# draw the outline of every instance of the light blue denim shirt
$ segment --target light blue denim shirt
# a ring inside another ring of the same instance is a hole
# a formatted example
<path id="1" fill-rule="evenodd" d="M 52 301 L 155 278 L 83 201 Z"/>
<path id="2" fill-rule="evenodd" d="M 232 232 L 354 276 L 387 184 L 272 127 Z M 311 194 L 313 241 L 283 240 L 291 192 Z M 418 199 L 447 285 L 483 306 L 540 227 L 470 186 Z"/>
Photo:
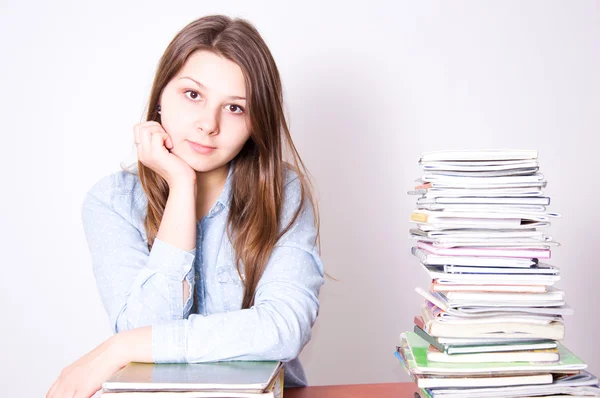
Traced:
<path id="1" fill-rule="evenodd" d="M 114 332 L 152 325 L 152 346 L 154 362 L 203 362 L 233 360 L 280 360 L 285 362 L 285 386 L 306 386 L 306 377 L 297 357 L 310 338 L 311 330 L 319 311 L 318 293 L 324 281 L 324 270 L 315 241 L 314 210 L 308 201 L 290 230 L 277 242 L 256 290 L 254 306 L 249 309 L 241 309 L 243 287 L 235 265 L 233 248 L 226 232 L 226 224 L 229 211 L 232 166 L 219 199 L 197 226 L 196 250 L 186 251 L 156 239 L 149 252 L 144 224 L 147 207 L 147 199 L 138 175 L 120 171 L 100 179 L 88 192 L 82 205 L 82 219 L 99 293 Z M 287 170 L 285 180 L 282 227 L 288 224 L 300 203 L 300 181 L 295 173 Z M 184 304 L 182 282 L 185 277 L 193 292 Z"/>

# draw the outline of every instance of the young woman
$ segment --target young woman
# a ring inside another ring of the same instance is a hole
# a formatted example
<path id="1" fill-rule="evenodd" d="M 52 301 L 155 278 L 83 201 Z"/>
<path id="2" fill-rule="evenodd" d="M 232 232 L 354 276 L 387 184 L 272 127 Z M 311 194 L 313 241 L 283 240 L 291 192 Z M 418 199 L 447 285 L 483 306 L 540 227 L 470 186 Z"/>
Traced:
<path id="1" fill-rule="evenodd" d="M 281 82 L 276 64 L 257 30 L 245 20 L 212 15 L 192 22 L 176 35 L 162 56 L 151 91 L 147 121 L 133 127 L 138 159 L 137 167 L 106 176 L 93 186 L 83 202 L 82 217 L 99 291 L 115 335 L 65 369 L 47 393 L 47 398 L 88 398 L 101 388 L 101 383 L 129 362 L 198 362 L 232 360 L 280 360 L 285 362 L 285 386 L 306 385 L 306 378 L 297 357 L 309 339 L 319 308 L 318 293 L 325 279 L 318 249 L 318 218 L 304 167 L 290 136 L 283 111 Z M 292 162 L 284 162 L 284 153 Z"/>

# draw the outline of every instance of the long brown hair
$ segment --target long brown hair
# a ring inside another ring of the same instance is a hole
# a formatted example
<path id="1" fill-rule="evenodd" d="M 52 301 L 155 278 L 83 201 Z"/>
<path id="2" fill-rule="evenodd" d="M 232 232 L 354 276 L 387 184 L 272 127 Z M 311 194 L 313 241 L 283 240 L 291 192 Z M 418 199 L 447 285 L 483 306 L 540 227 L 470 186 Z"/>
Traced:
<path id="1" fill-rule="evenodd" d="M 313 207 L 317 232 L 315 244 L 319 244 L 319 215 L 317 205 L 313 198 L 307 171 L 293 143 L 284 114 L 282 89 L 279 72 L 270 51 L 258 32 L 249 22 L 220 15 L 202 17 L 190 23 L 177 34 L 168 46 L 160 60 L 151 91 L 146 120 L 161 122 L 157 107 L 162 90 L 179 71 L 192 53 L 198 50 L 207 50 L 232 61 L 239 65 L 244 75 L 251 136 L 235 159 L 232 172 L 232 194 L 227 225 L 227 232 L 235 252 L 236 265 L 241 278 L 240 263 L 244 266 L 244 293 L 242 308 L 248 308 L 253 305 L 256 288 L 275 245 L 281 236 L 289 230 L 308 200 Z M 139 176 L 148 200 L 148 209 L 144 224 L 148 239 L 148 245 L 150 249 L 158 232 L 169 193 L 169 186 L 162 177 L 138 161 Z M 297 172 L 301 187 L 301 201 L 289 224 L 283 228 L 279 225 L 282 214 L 285 167 Z M 289 157 L 291 162 L 284 161 L 284 156 Z"/>

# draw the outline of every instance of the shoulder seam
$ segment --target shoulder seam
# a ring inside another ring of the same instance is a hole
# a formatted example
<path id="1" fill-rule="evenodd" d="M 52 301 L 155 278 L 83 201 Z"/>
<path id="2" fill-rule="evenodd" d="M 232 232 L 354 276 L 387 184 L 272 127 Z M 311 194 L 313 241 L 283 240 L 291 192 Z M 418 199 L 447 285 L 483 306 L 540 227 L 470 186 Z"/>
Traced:
<path id="1" fill-rule="evenodd" d="M 299 177 L 297 174 L 295 177 L 285 183 L 284 186 L 285 187 L 296 180 L 300 179 L 299 178 Z"/>

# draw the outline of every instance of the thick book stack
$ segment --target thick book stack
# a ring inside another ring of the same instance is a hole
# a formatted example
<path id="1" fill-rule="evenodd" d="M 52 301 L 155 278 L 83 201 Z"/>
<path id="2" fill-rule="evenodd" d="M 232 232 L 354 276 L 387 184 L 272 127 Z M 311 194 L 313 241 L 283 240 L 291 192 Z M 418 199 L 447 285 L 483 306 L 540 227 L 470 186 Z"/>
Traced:
<path id="1" fill-rule="evenodd" d="M 283 398 L 284 374 L 283 363 L 274 361 L 224 361 L 211 363 L 188 363 L 176 364 L 130 363 L 103 383 L 101 397 L 106 398 L 258 398 Z"/>
<path id="2" fill-rule="evenodd" d="M 540 172 L 536 150 L 484 151 L 448 151 L 424 153 L 419 161 L 424 173 L 411 195 L 418 195 L 417 208 L 412 212 L 410 236 L 417 241 L 411 251 L 432 281 L 429 289 L 415 289 L 424 299 L 420 314 L 414 318 L 414 331 L 402 333 L 396 354 L 425 396 L 438 398 L 471 397 L 525 397 L 558 394 L 600 396 L 598 379 L 584 370 L 586 365 L 560 343 L 565 333 L 563 316 L 572 314 L 572 309 L 566 304 L 563 291 L 553 286 L 560 278 L 559 268 L 547 263 L 557 242 L 544 231 L 558 214 L 546 211 L 551 199 L 542 193 L 547 182 Z"/>

